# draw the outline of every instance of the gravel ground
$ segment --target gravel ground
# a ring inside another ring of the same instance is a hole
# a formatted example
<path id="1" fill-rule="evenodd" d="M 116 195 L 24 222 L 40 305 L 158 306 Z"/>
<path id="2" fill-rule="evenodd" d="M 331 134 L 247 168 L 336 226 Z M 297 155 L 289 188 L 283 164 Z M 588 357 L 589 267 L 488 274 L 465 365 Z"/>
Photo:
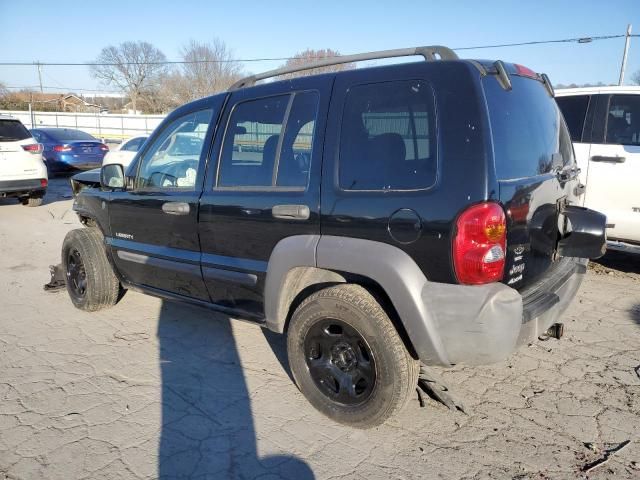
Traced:
<path id="1" fill-rule="evenodd" d="M 205 311 L 129 292 L 115 308 L 90 315 L 73 308 L 65 293 L 45 293 L 41 287 L 48 279 L 48 265 L 59 262 L 59 250 L 66 231 L 77 227 L 66 179 L 55 179 L 43 207 L 27 209 L 8 199 L 0 202 L 0 478 L 23 479 L 136 478 L 368 478 L 532 478 L 640 478 L 640 259 L 622 255 L 609 255 L 600 263 L 592 265 L 579 293 L 565 316 L 565 337 L 524 347 L 501 364 L 476 368 L 457 367 L 441 372 L 451 389 L 465 401 L 470 413 L 453 412 L 432 401 L 420 409 L 416 397 L 401 414 L 375 430 L 358 431 L 332 423 L 310 407 L 287 375 L 283 340 L 254 326 Z M 609 455 L 608 460 L 587 472 L 589 465 Z"/>

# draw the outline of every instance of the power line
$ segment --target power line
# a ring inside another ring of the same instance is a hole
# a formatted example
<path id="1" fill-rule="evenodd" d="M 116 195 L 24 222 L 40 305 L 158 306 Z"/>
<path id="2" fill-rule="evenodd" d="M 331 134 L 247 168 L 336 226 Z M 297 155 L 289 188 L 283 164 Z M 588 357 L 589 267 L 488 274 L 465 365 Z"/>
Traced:
<path id="1" fill-rule="evenodd" d="M 169 65 L 192 64 L 223 63 L 244 63 L 251 62 L 284 61 L 296 59 L 298 57 L 272 57 L 268 58 L 231 59 L 211 60 L 197 60 L 189 61 L 171 60 L 156 62 L 123 62 L 119 63 L 111 62 L 6 62 L 0 62 L 0 66 L 32 66 L 36 65 L 47 66 L 105 66 L 128 65 Z M 457 47 L 452 49 L 460 51 L 520 46 L 563 43 L 591 43 L 595 41 L 623 38 L 627 35 L 607 35 L 580 37 L 561 39 L 529 41 L 523 42 L 488 45 Z M 639 34 L 635 34 L 630 37 L 636 37 L 640 36 Z M 332 58 L 336 56 L 325 57 Z"/>
<path id="2" fill-rule="evenodd" d="M 559 43 L 578 43 L 582 44 L 587 43 L 592 43 L 593 41 L 606 40 L 620 38 L 624 38 L 626 34 L 619 34 L 617 35 L 609 35 L 599 36 L 581 37 L 562 39 L 523 42 L 489 45 L 453 48 L 453 50 L 471 50 L 480 49 L 497 48 L 519 46 Z M 629 35 L 635 37 L 640 36 L 640 35 Z"/>
<path id="3" fill-rule="evenodd" d="M 57 90 L 74 91 L 85 92 L 108 93 L 124 93 L 121 91 L 113 90 L 91 89 L 70 87 L 58 86 L 44 86 L 43 84 L 42 89 Z M 38 85 L 27 85 L 25 86 L 5 86 L 5 88 L 10 89 L 38 89 L 41 87 Z"/>

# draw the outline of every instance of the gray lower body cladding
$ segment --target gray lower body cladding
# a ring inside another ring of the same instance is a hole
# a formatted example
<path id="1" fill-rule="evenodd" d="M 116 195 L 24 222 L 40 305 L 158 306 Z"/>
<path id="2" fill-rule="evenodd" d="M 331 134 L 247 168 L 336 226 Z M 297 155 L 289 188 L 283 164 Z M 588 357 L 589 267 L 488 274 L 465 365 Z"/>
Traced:
<path id="1" fill-rule="evenodd" d="M 463 363 L 475 365 L 493 363 L 503 360 L 518 347 L 529 343 L 546 332 L 551 325 L 558 322 L 577 292 L 586 271 L 586 260 L 563 259 L 553 273 L 531 289 L 521 293 L 503 284 L 494 284 L 483 286 L 464 286 L 428 283 L 423 290 L 422 299 L 432 312 L 449 364 Z"/>
<path id="2" fill-rule="evenodd" d="M 393 245 L 362 239 L 323 235 L 303 235 L 286 238 L 277 245 L 269 261 L 265 291 L 265 307 L 266 327 L 277 332 L 284 332 L 288 307 L 293 297 L 301 289 L 293 289 L 291 285 L 341 281 L 331 277 L 332 272 L 348 272 L 371 279 L 384 290 L 392 304 L 416 353 L 422 362 L 428 365 L 485 364 L 503 360 L 520 345 L 534 339 L 559 319 L 576 293 L 586 269 L 586 260 L 564 258 L 544 275 L 544 279 L 521 293 L 501 283 L 471 286 L 430 282 L 410 256 Z M 305 271 L 300 267 L 314 267 L 313 280 L 292 282 L 299 271 L 304 278 Z M 318 276 L 323 271 L 326 277 Z"/>

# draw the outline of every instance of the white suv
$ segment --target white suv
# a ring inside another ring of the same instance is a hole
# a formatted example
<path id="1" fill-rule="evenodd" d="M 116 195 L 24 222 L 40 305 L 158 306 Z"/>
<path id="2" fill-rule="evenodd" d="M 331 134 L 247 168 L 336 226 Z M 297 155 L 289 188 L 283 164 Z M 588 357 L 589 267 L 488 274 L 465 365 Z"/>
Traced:
<path id="1" fill-rule="evenodd" d="M 562 111 L 571 134 L 578 165 L 581 170 L 581 182 L 585 185 L 584 206 L 604 213 L 607 217 L 607 233 L 609 240 L 608 248 L 640 253 L 640 190 L 638 186 L 640 179 L 640 86 L 610 86 L 556 90 L 556 99 Z"/>
<path id="2" fill-rule="evenodd" d="M 43 145 L 36 142 L 30 133 L 18 119 L 4 115 L 0 115 L 0 197 L 17 197 L 24 206 L 37 206 L 41 205 L 48 183 L 47 169 L 42 157 Z"/>

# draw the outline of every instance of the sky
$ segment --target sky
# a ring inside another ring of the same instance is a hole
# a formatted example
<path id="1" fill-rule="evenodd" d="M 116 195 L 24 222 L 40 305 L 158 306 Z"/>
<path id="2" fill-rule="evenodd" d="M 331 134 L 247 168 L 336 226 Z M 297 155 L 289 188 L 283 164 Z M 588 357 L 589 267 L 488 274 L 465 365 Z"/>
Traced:
<path id="1" fill-rule="evenodd" d="M 494 0 L 445 2 L 427 1 L 311 1 L 228 1 L 156 0 L 152 2 L 129 1 L 0 0 L 0 62 L 87 62 L 95 59 L 103 47 L 131 40 L 149 41 L 171 60 L 179 59 L 180 50 L 189 40 L 210 41 L 216 37 L 225 42 L 239 59 L 287 57 L 306 49 L 332 48 L 343 54 L 433 44 L 460 47 L 605 35 L 624 34 L 628 23 L 634 24 L 634 33 L 640 33 L 640 0 L 587 0 L 510 2 Z M 499 59 L 523 64 L 539 72 L 546 72 L 554 84 L 617 83 L 624 44 L 623 37 L 584 44 L 571 43 L 459 51 L 463 58 Z M 114 90 L 92 78 L 87 66 L 43 66 L 42 84 L 58 91 L 85 89 Z M 9 87 L 38 86 L 36 66 L 0 66 L 0 81 Z M 631 39 L 625 83 L 630 83 L 632 73 L 640 70 L 640 36 Z M 245 62 L 245 71 L 254 73 L 278 67 L 282 62 Z"/>

